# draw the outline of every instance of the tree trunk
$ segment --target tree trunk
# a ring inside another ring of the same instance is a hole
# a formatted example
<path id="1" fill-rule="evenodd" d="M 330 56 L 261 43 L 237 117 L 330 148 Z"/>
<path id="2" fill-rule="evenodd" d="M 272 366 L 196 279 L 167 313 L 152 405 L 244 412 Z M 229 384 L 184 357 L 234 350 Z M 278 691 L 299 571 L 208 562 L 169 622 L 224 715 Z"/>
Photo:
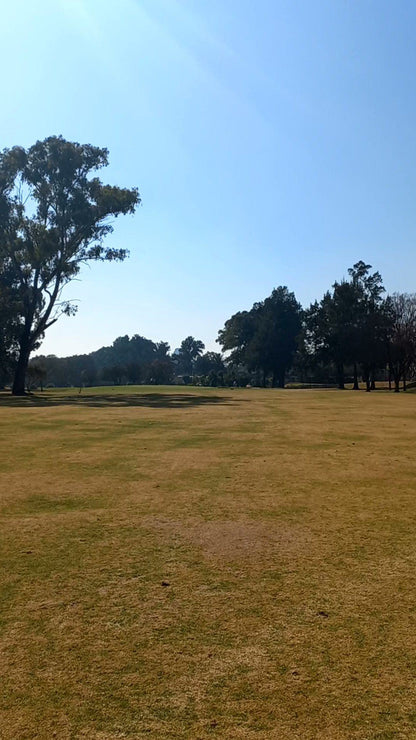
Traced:
<path id="1" fill-rule="evenodd" d="M 389 376 L 388 374 L 389 391 L 393 390 L 392 389 L 392 373 L 390 365 L 389 367 Z"/>
<path id="2" fill-rule="evenodd" d="M 400 374 L 398 373 L 394 373 L 394 384 L 395 386 L 394 391 L 395 393 L 399 393 L 400 391 Z"/>
<path id="3" fill-rule="evenodd" d="M 364 365 L 363 368 L 363 379 L 366 385 L 366 392 L 370 392 L 371 390 L 371 383 L 370 370 L 368 365 Z"/>
<path id="4" fill-rule="evenodd" d="M 353 390 L 359 390 L 358 377 L 358 373 L 357 364 L 358 363 L 354 362 L 354 377 Z"/>
<path id="5" fill-rule="evenodd" d="M 280 388 L 284 388 L 285 386 L 285 371 L 281 371 L 279 374 L 278 379 L 278 387 Z"/>
<path id="6" fill-rule="evenodd" d="M 338 389 L 345 389 L 344 370 L 344 368 L 343 363 L 337 364 Z"/>
<path id="7" fill-rule="evenodd" d="M 406 391 L 407 389 L 407 385 L 406 376 L 407 375 L 403 374 L 403 391 Z"/>
<path id="8" fill-rule="evenodd" d="M 26 375 L 30 354 L 30 350 L 26 344 L 27 343 L 22 343 L 20 349 L 19 355 L 15 371 L 12 389 L 12 395 L 25 395 L 25 383 Z"/>

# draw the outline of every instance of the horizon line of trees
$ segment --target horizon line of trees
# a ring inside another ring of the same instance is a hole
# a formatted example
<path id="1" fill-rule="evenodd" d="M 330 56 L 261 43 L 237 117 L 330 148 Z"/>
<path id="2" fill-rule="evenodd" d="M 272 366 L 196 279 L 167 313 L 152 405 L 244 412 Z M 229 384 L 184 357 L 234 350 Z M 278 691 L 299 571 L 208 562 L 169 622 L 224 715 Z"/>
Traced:
<path id="1" fill-rule="evenodd" d="M 371 273 L 371 266 L 360 260 L 348 270 L 348 278 L 334 283 L 321 299 L 304 309 L 286 286 L 279 286 L 265 299 L 231 316 L 219 332 L 218 340 L 223 353 L 205 352 L 203 342 L 189 335 L 172 354 L 166 342 L 154 342 L 139 335 L 120 337 L 111 346 L 86 355 L 65 358 L 41 357 L 30 359 L 40 346 L 46 331 L 63 315 L 72 316 L 76 311 L 76 304 L 61 297 L 64 287 L 77 277 L 83 265 L 97 261 L 122 261 L 129 255 L 126 249 L 106 246 L 106 239 L 112 233 L 114 218 L 134 213 L 141 200 L 137 187 L 123 188 L 103 183 L 96 174 L 108 165 L 108 149 L 66 140 L 61 136 L 50 136 L 26 149 L 18 145 L 0 152 L 0 378 L 2 384 L 10 383 L 14 395 L 24 395 L 27 385 L 91 385 L 98 382 L 165 383 L 176 381 L 204 383 L 210 385 L 237 385 L 252 384 L 284 387 L 288 377 L 303 382 L 337 383 L 342 389 L 349 378 L 357 389 L 361 377 L 370 391 L 381 373 L 386 373 L 397 390 L 416 374 L 416 298 L 414 294 L 394 294 L 386 297 L 380 272 Z"/>
<path id="2" fill-rule="evenodd" d="M 148 384 L 163 385 L 175 382 L 191 384 L 197 376 L 200 383 L 211 385 L 223 384 L 226 373 L 226 366 L 221 354 L 214 352 L 202 352 L 205 348 L 203 342 L 190 336 L 183 340 L 180 347 L 170 354 L 170 345 L 165 341 L 155 342 L 136 334 L 130 338 L 126 335 L 117 338 L 111 346 L 106 346 L 87 354 L 70 356 L 62 358 L 52 355 L 38 355 L 30 361 L 28 369 L 28 387 L 61 386 L 89 386 L 105 384 L 119 385 L 130 384 Z"/>
<path id="3" fill-rule="evenodd" d="M 193 383 L 210 386 L 250 385 L 284 387 L 287 381 L 311 384 L 336 385 L 343 389 L 348 381 L 358 390 L 361 379 L 369 391 L 375 388 L 376 380 L 387 379 L 396 392 L 416 375 L 416 294 L 397 293 L 384 296 L 385 291 L 380 273 L 371 271 L 371 266 L 359 260 L 348 271 L 348 278 L 336 283 L 305 310 L 285 285 L 275 288 L 269 297 L 230 317 L 219 332 L 217 341 L 223 352 L 206 352 L 202 341 L 189 336 L 172 353 L 167 341 L 154 342 L 139 335 L 118 337 L 110 347 L 104 347 L 89 354 L 60 358 L 53 355 L 36 357 L 29 362 L 27 377 L 28 387 L 59 386 L 90 386 L 97 385 Z M 10 382 L 13 374 L 13 350 L 0 353 L 0 371 L 2 384 Z"/>
<path id="4" fill-rule="evenodd" d="M 254 304 L 251 310 L 239 312 L 231 317 L 219 333 L 219 341 L 223 349 L 231 352 L 230 357 L 232 362 L 241 364 L 261 377 L 264 386 L 268 379 L 272 386 L 284 387 L 289 373 L 293 379 L 301 382 L 334 383 L 342 390 L 349 379 L 357 391 L 361 377 L 368 392 L 375 388 L 376 379 L 386 377 L 397 393 L 402 380 L 404 390 L 416 372 L 416 294 L 395 293 L 384 297 L 385 290 L 380 272 L 371 272 L 372 266 L 360 260 L 348 269 L 348 279 L 336 281 L 320 300 L 315 300 L 306 310 L 299 304 L 294 294 L 284 286 L 277 287 L 265 301 Z"/>

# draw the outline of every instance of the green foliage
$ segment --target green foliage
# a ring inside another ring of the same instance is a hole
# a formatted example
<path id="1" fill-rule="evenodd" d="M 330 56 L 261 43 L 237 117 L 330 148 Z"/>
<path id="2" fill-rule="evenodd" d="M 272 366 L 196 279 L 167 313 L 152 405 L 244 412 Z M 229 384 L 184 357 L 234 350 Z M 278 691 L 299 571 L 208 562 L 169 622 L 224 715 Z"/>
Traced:
<path id="1" fill-rule="evenodd" d="M 35 144 L 27 150 L 19 147 L 4 150 L 0 155 L 0 264 L 2 283 L 8 285 L 16 312 L 14 338 L 19 350 L 13 389 L 14 393 L 23 393 L 25 374 L 31 352 L 37 347 L 45 332 L 63 314 L 71 315 L 76 309 L 68 301 L 59 301 L 63 287 L 79 273 L 82 265 L 89 261 L 102 260 L 123 260 L 127 254 L 125 249 L 108 248 L 104 244 L 104 238 L 114 230 L 108 218 L 124 214 L 133 213 L 140 199 L 137 189 L 124 189 L 104 184 L 93 173 L 108 164 L 108 150 L 66 141 L 62 137 L 52 136 Z"/>
<path id="2" fill-rule="evenodd" d="M 416 294 L 400 294 L 396 293 L 386 298 L 386 314 L 388 318 L 388 360 L 390 372 L 394 380 L 396 392 L 398 391 L 400 379 L 407 379 L 413 374 L 416 364 Z"/>
<path id="3" fill-rule="evenodd" d="M 294 293 L 290 293 L 285 285 L 274 289 L 270 296 L 260 303 L 256 303 L 250 311 L 239 312 L 231 317 L 219 333 L 218 340 L 224 351 L 231 351 L 229 360 L 233 364 L 243 364 L 250 370 L 262 372 L 264 385 L 267 376 L 272 375 L 272 386 L 284 387 L 286 374 L 293 362 L 302 325 L 302 308 L 296 300 Z"/>
<path id="4" fill-rule="evenodd" d="M 344 388 L 344 371 L 347 364 L 355 367 L 355 384 L 358 388 L 356 369 L 359 364 L 369 388 L 377 367 L 384 366 L 386 357 L 386 315 L 382 298 L 384 290 L 380 273 L 370 273 L 371 266 L 360 261 L 348 270 L 351 280 L 336 282 L 332 287 L 332 292 L 327 291 L 320 302 L 315 301 L 305 313 L 305 341 L 309 351 L 314 356 L 315 362 L 332 363 L 336 369 L 337 381 L 340 388 Z"/>
<path id="5" fill-rule="evenodd" d="M 225 368 L 221 353 L 209 351 L 197 357 L 195 364 L 195 373 L 198 375 L 208 375 L 211 373 L 222 373 Z"/>
<path id="6" fill-rule="evenodd" d="M 166 355 L 164 359 L 155 359 L 151 364 L 148 370 L 147 377 L 149 383 L 159 385 L 166 385 L 171 383 L 173 379 L 174 369 L 174 365 L 172 359 Z"/>
<path id="7" fill-rule="evenodd" d="M 41 359 L 34 359 L 29 363 L 26 375 L 28 389 L 36 388 L 40 386 L 40 388 L 42 391 L 46 381 L 47 375 L 47 370 L 45 365 Z"/>
<path id="8" fill-rule="evenodd" d="M 111 346 L 103 347 L 98 350 L 87 355 L 78 355 L 62 358 L 51 356 L 42 356 L 35 358 L 34 362 L 39 360 L 46 369 L 47 377 L 47 383 L 56 386 L 91 386 L 101 382 L 106 382 L 116 385 L 120 385 L 124 383 L 135 384 L 146 382 L 160 384 L 166 384 L 172 381 L 174 369 L 173 361 L 169 354 L 169 344 L 165 342 L 155 343 L 137 334 L 131 337 L 125 335 L 116 339 Z"/>
<path id="9" fill-rule="evenodd" d="M 19 314 L 20 302 L 18 297 L 15 292 L 16 285 L 13 276 L 12 270 L 5 263 L 0 254 L 0 261 L 1 265 L 0 270 L 0 325 L 1 329 L 0 334 L 0 384 L 4 383 L 12 371 L 16 359 L 18 348 Z"/>
<path id="10" fill-rule="evenodd" d="M 200 340 L 196 340 L 193 336 L 189 336 L 183 340 L 179 349 L 175 357 L 177 365 L 177 373 L 184 375 L 192 375 L 194 370 L 195 363 L 197 359 L 202 353 L 205 347 L 204 343 Z"/>

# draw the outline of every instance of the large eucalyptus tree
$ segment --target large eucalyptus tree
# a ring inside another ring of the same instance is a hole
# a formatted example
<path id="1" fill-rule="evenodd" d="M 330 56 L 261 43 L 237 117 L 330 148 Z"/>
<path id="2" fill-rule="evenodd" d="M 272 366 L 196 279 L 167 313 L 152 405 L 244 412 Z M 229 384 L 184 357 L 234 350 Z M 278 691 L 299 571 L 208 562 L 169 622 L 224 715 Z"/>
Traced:
<path id="1" fill-rule="evenodd" d="M 123 260 L 127 255 L 126 249 L 105 247 L 102 241 L 114 230 L 110 219 L 121 214 L 132 214 L 141 199 L 136 188 L 128 189 L 103 184 L 94 173 L 108 164 L 108 149 L 66 141 L 61 136 L 51 136 L 27 149 L 15 147 L 0 152 L 0 294 L 5 286 L 17 312 L 15 340 L 17 347 L 17 358 L 12 393 L 20 395 L 25 393 L 25 377 L 31 352 L 38 347 L 45 332 L 63 314 L 71 315 L 76 309 L 70 302 L 61 300 L 62 288 L 77 276 L 83 263 L 99 260 Z"/>

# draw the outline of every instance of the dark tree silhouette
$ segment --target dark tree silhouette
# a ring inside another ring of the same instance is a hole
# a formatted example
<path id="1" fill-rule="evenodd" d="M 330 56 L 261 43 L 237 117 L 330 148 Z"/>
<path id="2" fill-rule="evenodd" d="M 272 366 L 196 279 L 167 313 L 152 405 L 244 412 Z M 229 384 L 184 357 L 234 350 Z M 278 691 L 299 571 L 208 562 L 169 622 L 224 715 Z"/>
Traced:
<path id="1" fill-rule="evenodd" d="M 332 287 L 332 292 L 327 291 L 320 302 L 315 301 L 305 313 L 306 341 L 317 362 L 333 363 L 336 371 L 338 387 L 343 389 L 345 381 L 344 373 L 346 364 L 352 366 L 354 374 L 354 388 L 358 390 L 358 367 L 361 367 L 369 391 L 373 385 L 376 368 L 385 364 L 386 340 L 386 318 L 381 295 L 384 291 L 381 276 L 378 272 L 370 274 L 371 266 L 361 261 L 348 270 L 350 281 L 335 282 Z"/>
<path id="2" fill-rule="evenodd" d="M 202 353 L 205 347 L 204 343 L 200 340 L 195 339 L 193 336 L 189 336 L 182 341 L 182 342 L 176 357 L 179 372 L 185 375 L 192 375 L 195 361 Z"/>
<path id="3" fill-rule="evenodd" d="M 416 295 L 396 293 L 386 298 L 386 310 L 389 320 L 388 362 L 391 375 L 394 379 L 395 393 L 400 391 L 400 382 L 402 378 L 404 390 L 406 389 L 406 381 L 414 370 L 416 361 Z"/>
<path id="4" fill-rule="evenodd" d="M 263 376 L 263 385 L 270 374 L 273 386 L 284 387 L 286 374 L 293 361 L 297 346 L 297 339 L 302 329 L 302 310 L 293 293 L 289 292 L 286 286 L 281 286 L 273 290 L 272 294 L 262 302 L 256 303 L 250 311 L 239 312 L 231 317 L 219 333 L 218 340 L 224 351 L 231 351 L 230 361 L 235 364 L 243 364 L 250 370 L 259 370 Z"/>
<path id="5" fill-rule="evenodd" d="M 62 315 L 75 313 L 70 302 L 60 300 L 62 288 L 77 275 L 84 263 L 96 260 L 124 260 L 127 250 L 103 247 L 103 239 L 114 230 L 108 218 L 133 212 L 140 199 L 137 189 L 123 189 L 104 184 L 91 174 L 108 164 L 108 150 L 66 141 L 61 137 L 52 136 L 35 144 L 26 150 L 20 146 L 4 150 L 0 155 L 0 222 L 1 278 L 11 273 L 13 296 L 18 306 L 19 317 L 17 337 L 18 353 L 13 385 L 13 394 L 25 394 L 25 377 L 31 352 L 38 346 L 45 332 Z"/>
<path id="6" fill-rule="evenodd" d="M 336 371 L 338 387 L 342 390 L 345 386 L 345 378 L 344 373 L 345 365 L 354 363 L 357 385 L 357 350 L 359 313 L 358 292 L 353 284 L 346 281 L 333 284 L 333 292 L 326 292 L 319 304 L 316 300 L 305 313 L 306 338 L 308 345 L 312 350 L 315 357 L 315 361 L 325 363 L 333 363 Z"/>

